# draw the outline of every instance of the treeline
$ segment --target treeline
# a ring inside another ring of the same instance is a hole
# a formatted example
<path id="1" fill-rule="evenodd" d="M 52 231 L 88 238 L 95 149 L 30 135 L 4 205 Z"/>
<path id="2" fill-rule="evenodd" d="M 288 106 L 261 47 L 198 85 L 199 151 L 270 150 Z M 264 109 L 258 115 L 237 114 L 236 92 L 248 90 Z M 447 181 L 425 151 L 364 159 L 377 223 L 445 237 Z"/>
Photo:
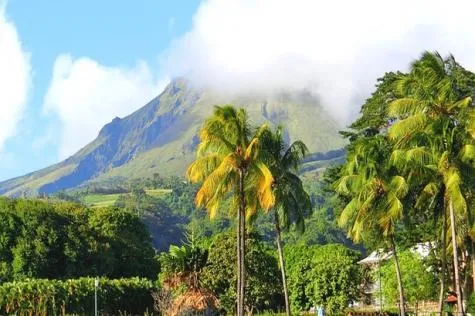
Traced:
<path id="1" fill-rule="evenodd" d="M 137 215 L 127 210 L 115 208 L 97 209 L 92 210 L 82 205 L 68 202 L 49 202 L 38 200 L 11 199 L 0 198 L 0 274 L 0 282 L 33 278 L 63 279 L 87 276 L 100 276 L 114 278 L 135 276 L 155 278 L 158 272 L 158 267 L 148 231 Z"/>

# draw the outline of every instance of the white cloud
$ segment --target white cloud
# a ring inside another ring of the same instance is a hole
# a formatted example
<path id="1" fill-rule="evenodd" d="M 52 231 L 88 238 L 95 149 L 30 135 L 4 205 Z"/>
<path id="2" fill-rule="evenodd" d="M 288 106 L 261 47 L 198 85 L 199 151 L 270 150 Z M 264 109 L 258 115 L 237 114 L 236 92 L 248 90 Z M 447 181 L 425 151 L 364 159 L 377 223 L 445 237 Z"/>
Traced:
<path id="1" fill-rule="evenodd" d="M 185 75 L 198 83 L 233 92 L 244 92 L 250 89 L 269 92 L 273 90 L 310 88 L 320 97 L 328 110 L 338 117 L 346 121 L 358 111 L 358 107 L 372 90 L 377 78 L 387 71 L 406 69 L 410 62 L 419 56 L 423 50 L 437 50 L 442 54 L 453 53 L 457 59 L 468 68 L 475 69 L 475 21 L 473 17 L 475 2 L 468 0 L 439 1 L 435 0 L 402 0 L 394 2 L 363 0 L 356 1 L 334 0 L 330 1 L 318 0 L 230 0 L 226 1 L 210 0 L 203 3 L 195 15 L 191 31 L 177 40 L 165 55 L 164 70 L 172 76 Z"/>
<path id="2" fill-rule="evenodd" d="M 63 129 L 59 151 L 60 158 L 66 158 L 94 139 L 103 125 L 109 122 L 116 116 L 122 117 L 143 106 L 160 92 L 168 81 L 164 80 L 157 80 L 150 70 L 147 64 L 139 61 L 136 66 L 131 68 L 103 66 L 96 61 L 86 57 L 74 59 L 69 55 L 59 55 L 54 63 L 53 77 L 44 101 L 44 108 L 47 112 L 52 111 L 58 115 Z"/>
<path id="3" fill-rule="evenodd" d="M 29 54 L 25 52 L 23 48 L 14 24 L 8 20 L 5 14 L 5 2 L 0 0 L 0 151 L 2 150 L 6 140 L 15 134 L 19 120 L 21 119 L 25 109 L 30 85 L 30 67 Z"/>

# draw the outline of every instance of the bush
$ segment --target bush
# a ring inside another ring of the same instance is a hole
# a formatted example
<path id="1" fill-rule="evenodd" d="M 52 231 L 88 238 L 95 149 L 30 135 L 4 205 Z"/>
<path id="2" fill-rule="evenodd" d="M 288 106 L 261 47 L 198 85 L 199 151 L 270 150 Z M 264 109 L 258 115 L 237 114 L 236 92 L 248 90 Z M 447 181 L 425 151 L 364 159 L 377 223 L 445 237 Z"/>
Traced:
<path id="1" fill-rule="evenodd" d="M 0 314 L 28 314 L 32 315 L 81 314 L 93 314 L 95 287 L 93 278 L 82 278 L 62 281 L 58 280 L 34 279 L 4 283 L 0 287 Z M 101 313 L 116 314 L 125 312 L 135 314 L 142 314 L 147 311 L 153 311 L 153 300 L 151 293 L 157 290 L 157 286 L 150 280 L 138 278 L 118 279 L 113 280 L 103 278 L 99 279 L 98 297 L 98 309 Z"/>
<path id="2" fill-rule="evenodd" d="M 471 294 L 467 302 L 467 308 L 466 312 L 471 313 L 475 313 L 475 292 Z"/>
<path id="3" fill-rule="evenodd" d="M 408 304 L 415 304 L 419 301 L 432 300 L 437 298 L 438 281 L 436 276 L 429 268 L 421 257 L 416 253 L 414 253 L 410 250 L 406 250 L 399 253 L 399 262 L 402 278 L 405 299 Z M 380 272 L 381 273 L 384 301 L 390 304 L 396 304 L 399 299 L 398 285 L 397 281 L 396 272 L 394 266 L 394 257 L 392 259 L 384 263 L 381 268 L 381 271 L 375 270 L 374 280 L 378 280 Z"/>
<path id="4" fill-rule="evenodd" d="M 352 302 L 357 300 L 359 295 L 359 289 L 361 282 L 361 269 L 357 262 L 359 258 L 360 254 L 355 251 L 338 244 L 329 244 L 324 246 L 287 246 L 285 250 L 288 281 L 288 287 L 290 296 L 291 308 L 297 313 L 307 311 L 313 306 L 323 305 L 327 312 L 335 313 L 343 310 Z"/>
<path id="5" fill-rule="evenodd" d="M 267 247 L 267 245 L 260 240 L 260 236 L 255 233 L 250 233 L 246 239 L 246 288 L 245 307 L 247 311 L 260 312 L 258 311 L 283 308 L 283 300 L 281 286 L 282 282 L 280 276 L 277 260 L 273 255 L 275 251 Z M 216 235 L 209 250 L 209 254 L 208 263 L 203 270 L 202 279 L 203 286 L 213 292 L 218 297 L 221 306 L 225 311 L 227 315 L 231 315 L 235 313 L 237 275 L 236 270 L 236 238 L 234 232 L 230 231 Z"/>

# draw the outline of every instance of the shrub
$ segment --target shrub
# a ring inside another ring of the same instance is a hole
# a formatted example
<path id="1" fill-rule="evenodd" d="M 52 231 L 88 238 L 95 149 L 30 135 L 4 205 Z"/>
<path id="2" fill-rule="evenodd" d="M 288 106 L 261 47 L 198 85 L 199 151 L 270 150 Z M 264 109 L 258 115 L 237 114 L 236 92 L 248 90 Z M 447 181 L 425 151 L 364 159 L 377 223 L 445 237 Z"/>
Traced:
<path id="1" fill-rule="evenodd" d="M 471 313 L 475 313 L 475 292 L 471 294 L 467 302 L 467 308 L 466 312 Z"/>
<path id="2" fill-rule="evenodd" d="M 359 295 L 359 289 L 362 272 L 360 266 L 356 263 L 359 258 L 359 253 L 338 244 L 329 244 L 324 246 L 313 245 L 313 246 L 292 245 L 285 248 L 287 274 L 288 278 L 288 285 L 290 296 L 291 308 L 297 313 L 307 311 L 313 306 L 324 306 L 327 312 L 336 313 L 343 310 L 352 302 L 357 300 Z"/>
<path id="3" fill-rule="evenodd" d="M 93 314 L 94 308 L 94 297 L 95 291 L 94 278 L 82 278 L 62 281 L 58 280 L 34 279 L 4 283 L 0 287 L 0 314 L 27 314 L 31 315 L 80 314 Z M 135 314 L 142 314 L 147 311 L 153 311 L 153 300 L 151 293 L 157 290 L 157 286 L 150 280 L 138 278 L 118 279 L 109 279 L 101 278 L 99 282 L 98 295 L 98 308 L 101 313 L 116 314 L 123 312 Z"/>
<path id="4" fill-rule="evenodd" d="M 276 259 L 273 255 L 275 252 L 262 242 L 256 233 L 251 233 L 247 236 L 246 243 L 246 296 L 245 307 L 247 311 L 252 312 L 275 309 L 283 307 L 280 273 Z M 227 315 L 231 315 L 235 313 L 236 291 L 237 276 L 236 269 L 236 238 L 234 232 L 226 232 L 217 235 L 214 239 L 209 251 L 208 263 L 203 270 L 202 278 L 203 286 L 216 294 L 219 299 L 220 305 L 225 311 Z"/>

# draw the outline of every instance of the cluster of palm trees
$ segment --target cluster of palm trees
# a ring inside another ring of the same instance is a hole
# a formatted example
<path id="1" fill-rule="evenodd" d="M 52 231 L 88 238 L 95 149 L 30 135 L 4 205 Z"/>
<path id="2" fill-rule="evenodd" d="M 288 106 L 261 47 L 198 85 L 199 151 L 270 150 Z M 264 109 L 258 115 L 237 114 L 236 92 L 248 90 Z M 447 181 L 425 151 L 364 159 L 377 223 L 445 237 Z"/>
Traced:
<path id="1" fill-rule="evenodd" d="M 396 248 L 396 238 L 401 226 L 401 221 L 409 211 L 433 210 L 437 220 L 443 223 L 437 244 L 442 253 L 440 311 L 441 313 L 446 284 L 446 250 L 453 253 L 453 276 L 459 314 L 463 312 L 458 259 L 460 246 L 466 238 L 470 238 L 473 246 L 475 239 L 475 218 L 468 205 L 474 205 L 475 167 L 475 109 L 471 96 L 475 94 L 475 75 L 468 76 L 466 71 L 457 64 L 452 56 L 445 60 L 437 53 L 425 52 L 421 58 L 412 64 L 408 74 L 394 74 L 389 87 L 390 93 L 379 98 L 379 125 L 352 138 L 347 148 L 347 161 L 339 172 L 333 188 L 345 204 L 338 220 L 341 227 L 346 228 L 350 237 L 356 241 L 374 237 L 384 240 L 393 252 L 398 281 L 400 314 L 405 315 L 404 292 Z M 308 151 L 300 140 L 286 147 L 282 128 L 272 129 L 265 125 L 252 129 L 246 111 L 227 105 L 216 107 L 213 115 L 206 120 L 200 132 L 200 140 L 196 160 L 188 167 L 187 176 L 192 182 L 203 183 L 195 198 L 196 206 L 207 208 L 212 218 L 216 215 L 225 200 L 229 200 L 237 222 L 237 315 L 244 315 L 244 304 L 246 277 L 245 268 L 245 253 L 246 223 L 257 217 L 261 210 L 265 212 L 273 211 L 276 230 L 276 240 L 281 267 L 287 314 L 290 313 L 280 232 L 294 223 L 301 230 L 304 226 L 304 213 L 311 208 L 310 200 L 296 172 L 299 164 Z"/>
<path id="2" fill-rule="evenodd" d="M 336 192 L 345 199 L 345 206 L 339 218 L 339 224 L 347 229 L 351 237 L 357 241 L 374 234 L 384 237 L 394 254 L 400 297 L 400 314 L 405 315 L 404 293 L 396 250 L 395 239 L 401 219 L 409 209 L 418 210 L 433 209 L 436 215 L 443 223 L 439 244 L 445 261 L 446 248 L 453 253 L 454 278 L 458 312 L 463 315 L 463 309 L 458 260 L 459 246 L 467 235 L 473 236 L 473 216 L 467 206 L 473 199 L 473 181 L 475 177 L 475 109 L 471 96 L 474 92 L 475 86 L 464 90 L 465 83 L 454 71 L 460 68 L 452 56 L 445 60 L 437 53 L 426 52 L 419 60 L 413 63 L 408 74 L 399 74 L 393 83 L 392 90 L 386 101 L 385 117 L 387 124 L 375 134 L 361 136 L 353 140 L 348 149 L 348 158 L 335 185 Z M 442 262 L 440 313 L 445 291 L 446 262 Z M 451 229 L 447 229 L 447 218 Z M 448 235 L 452 243 L 446 242 Z M 458 229 L 459 225 L 468 229 Z"/>
<path id="3" fill-rule="evenodd" d="M 246 223 L 256 218 L 260 211 L 266 212 L 273 211 L 276 230 L 276 239 L 281 267 L 287 315 L 291 313 L 286 285 L 285 268 L 281 239 L 281 228 L 286 229 L 294 222 L 299 229 L 304 229 L 303 215 L 311 209 L 310 198 L 304 189 L 301 181 L 296 172 L 300 162 L 307 152 L 306 146 L 298 140 L 287 147 L 281 127 L 273 130 L 266 125 L 253 129 L 250 125 L 248 115 L 244 109 L 237 109 L 230 105 L 216 106 L 214 112 L 205 122 L 200 131 L 200 143 L 197 150 L 196 160 L 188 167 L 187 176 L 190 181 L 202 183 L 195 199 L 196 206 L 208 209 L 211 218 L 215 216 L 222 206 L 224 201 L 230 201 L 230 211 L 235 214 L 237 225 L 237 296 L 236 315 L 243 316 L 245 311 L 245 288 L 246 282 L 245 253 Z"/>

